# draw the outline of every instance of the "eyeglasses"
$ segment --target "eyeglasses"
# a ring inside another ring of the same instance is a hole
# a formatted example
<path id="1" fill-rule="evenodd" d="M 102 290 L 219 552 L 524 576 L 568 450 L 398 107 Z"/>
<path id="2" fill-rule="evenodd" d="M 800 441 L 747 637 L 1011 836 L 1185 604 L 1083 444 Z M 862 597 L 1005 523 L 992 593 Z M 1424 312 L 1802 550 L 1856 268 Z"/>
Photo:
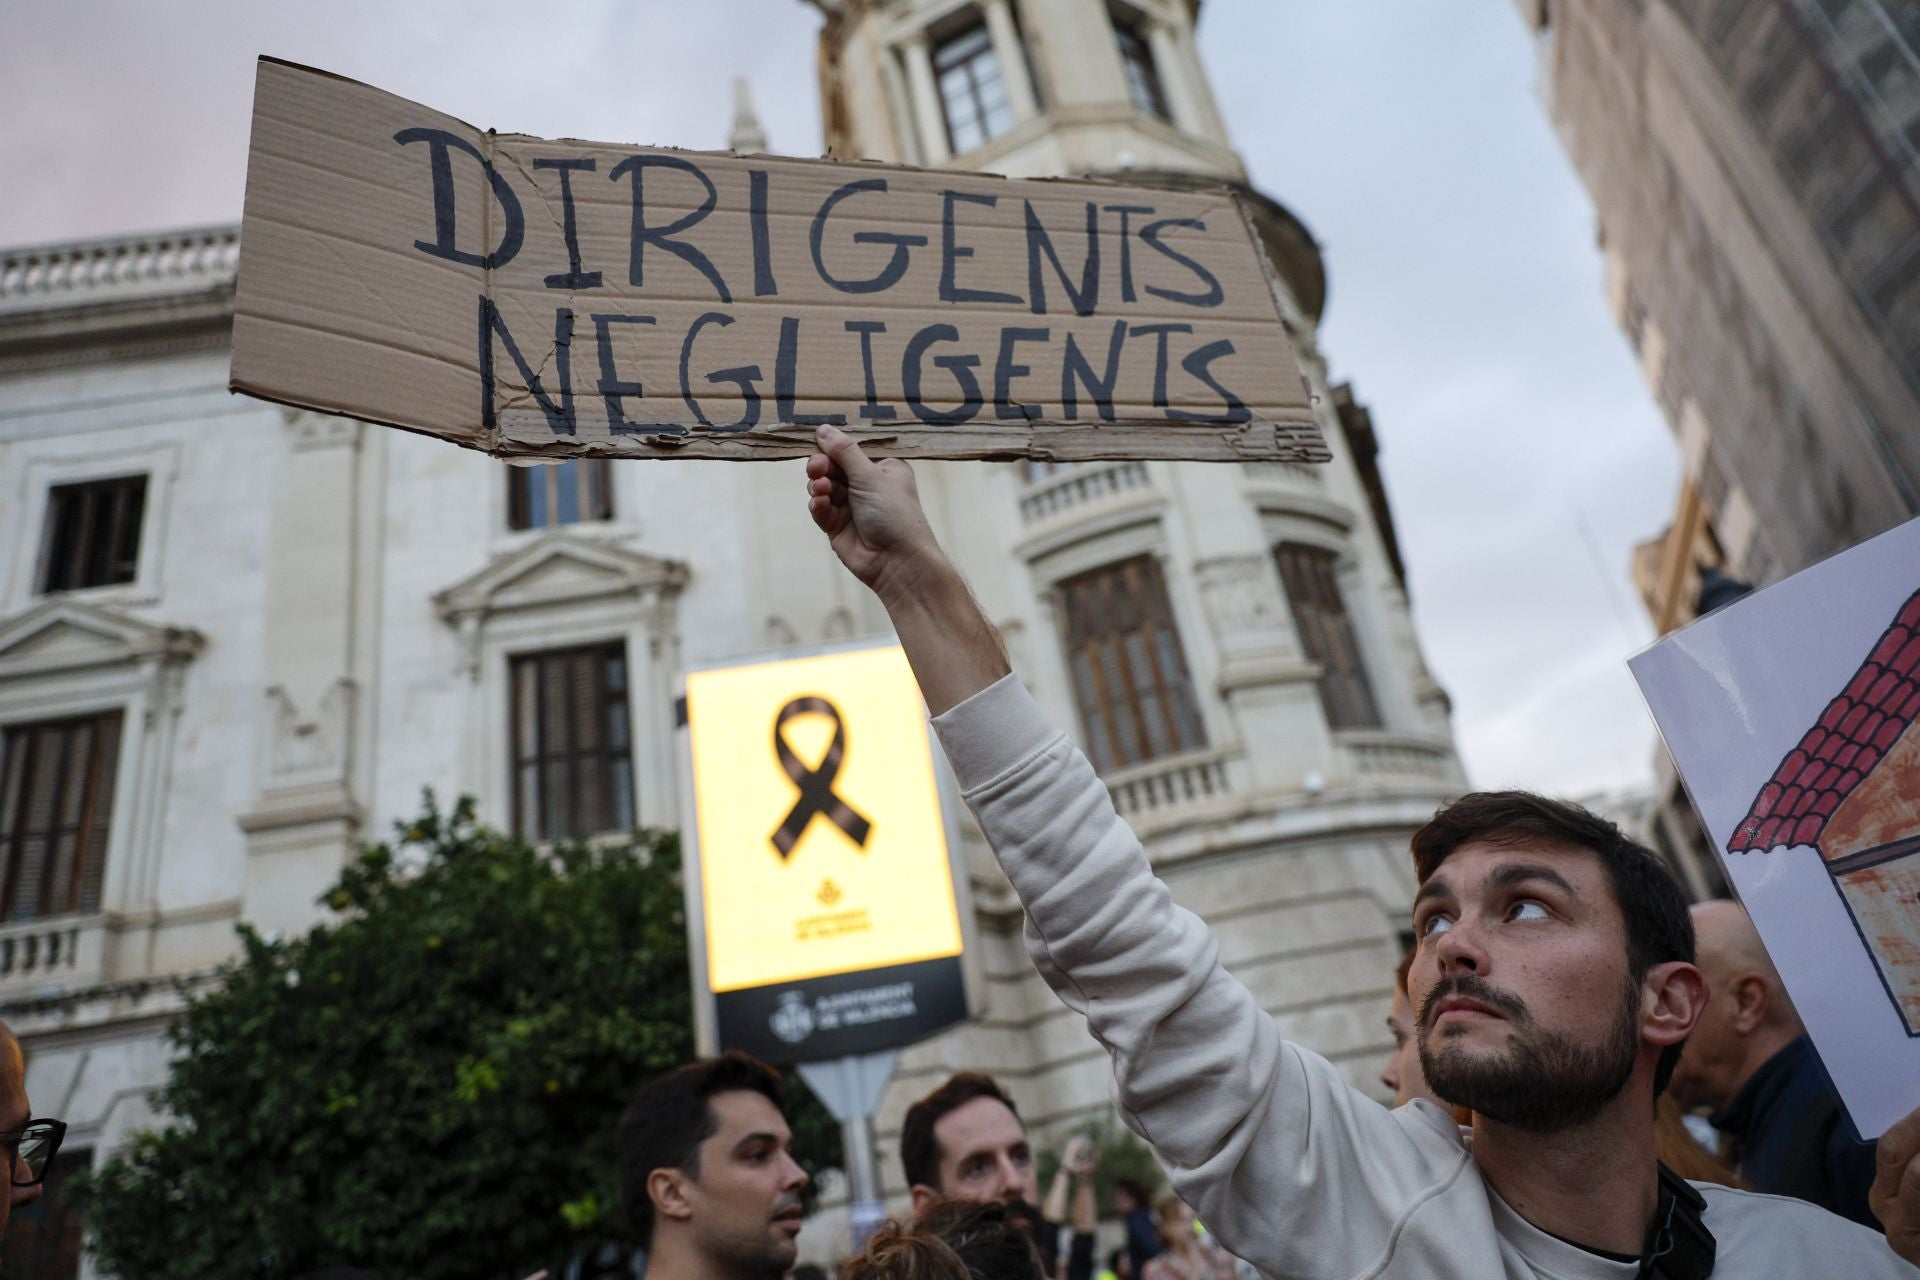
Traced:
<path id="1" fill-rule="evenodd" d="M 0 1146 L 8 1154 L 14 1187 L 41 1185 L 59 1148 L 67 1128 L 64 1121 L 52 1119 L 31 1119 L 18 1130 L 0 1131 Z"/>

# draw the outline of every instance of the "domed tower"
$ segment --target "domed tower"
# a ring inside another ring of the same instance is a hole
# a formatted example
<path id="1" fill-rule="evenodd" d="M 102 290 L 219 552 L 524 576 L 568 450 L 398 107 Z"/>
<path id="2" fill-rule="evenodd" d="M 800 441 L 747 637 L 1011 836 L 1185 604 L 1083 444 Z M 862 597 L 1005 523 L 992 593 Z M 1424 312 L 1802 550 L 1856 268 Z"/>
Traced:
<path id="1" fill-rule="evenodd" d="M 1344 1065 L 1367 1086 L 1388 1046 L 1381 1026 L 1413 888 L 1407 836 L 1464 783 L 1451 738 L 1447 698 L 1425 669 L 1409 618 L 1404 577 L 1367 412 L 1347 386 L 1330 387 L 1315 335 L 1327 292 L 1323 262 L 1310 232 L 1283 205 L 1249 188 L 1193 43 L 1198 0 L 815 0 L 826 17 L 819 48 L 825 148 L 833 155 L 1029 177 L 1092 174 L 1163 187 L 1233 186 L 1248 200 L 1281 281 L 1299 358 L 1335 459 L 1329 465 L 1124 462 L 920 465 L 930 515 L 1006 639 L 1016 668 L 1059 724 L 1071 726 L 1181 901 L 1209 920 L 1232 967 L 1295 1037 Z M 1040 984 L 1021 948 L 1017 905 L 975 835 L 971 860 L 986 1008 L 979 1022 L 907 1052 L 880 1116 L 887 1190 L 902 1192 L 892 1146 L 903 1107 L 959 1066 L 1000 1074 L 1041 1139 L 1108 1107 L 1106 1058 Z"/>

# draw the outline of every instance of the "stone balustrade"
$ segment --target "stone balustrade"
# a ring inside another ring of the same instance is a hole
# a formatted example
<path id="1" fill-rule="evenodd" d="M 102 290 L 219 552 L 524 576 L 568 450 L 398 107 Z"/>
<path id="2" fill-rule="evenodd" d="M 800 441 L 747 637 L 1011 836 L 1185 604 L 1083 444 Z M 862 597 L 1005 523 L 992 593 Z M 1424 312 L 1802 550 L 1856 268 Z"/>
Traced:
<path id="1" fill-rule="evenodd" d="M 230 226 L 177 232 L 127 236 L 69 244 L 10 249 L 0 256 L 0 311 L 33 309 L 204 288 L 233 282 L 239 255 L 239 228 Z"/>
<path id="2" fill-rule="evenodd" d="M 1227 751 L 1207 750 L 1178 755 L 1110 772 L 1105 780 L 1119 813 L 1131 821 L 1162 818 L 1226 795 L 1230 789 L 1227 768 Z"/>
<path id="3" fill-rule="evenodd" d="M 1145 462 L 1137 460 L 1077 464 L 1030 486 L 1020 497 L 1020 510 L 1023 523 L 1031 524 L 1149 489 L 1152 482 Z"/>

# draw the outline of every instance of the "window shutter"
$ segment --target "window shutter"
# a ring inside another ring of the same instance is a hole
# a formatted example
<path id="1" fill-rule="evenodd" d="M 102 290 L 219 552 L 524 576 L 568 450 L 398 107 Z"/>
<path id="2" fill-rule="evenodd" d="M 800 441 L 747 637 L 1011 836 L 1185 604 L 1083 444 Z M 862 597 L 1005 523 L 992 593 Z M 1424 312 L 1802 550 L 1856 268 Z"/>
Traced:
<path id="1" fill-rule="evenodd" d="M 1283 542 L 1274 551 L 1305 656 L 1322 666 L 1319 688 L 1329 728 L 1379 728 L 1382 722 L 1372 691 L 1355 630 L 1338 586 L 1335 554 L 1327 549 Z"/>
<path id="2" fill-rule="evenodd" d="M 1145 555 L 1068 579 L 1058 586 L 1064 610 L 1069 669 L 1089 752 L 1097 770 L 1104 772 L 1205 747 L 1205 735 L 1158 561 Z"/>

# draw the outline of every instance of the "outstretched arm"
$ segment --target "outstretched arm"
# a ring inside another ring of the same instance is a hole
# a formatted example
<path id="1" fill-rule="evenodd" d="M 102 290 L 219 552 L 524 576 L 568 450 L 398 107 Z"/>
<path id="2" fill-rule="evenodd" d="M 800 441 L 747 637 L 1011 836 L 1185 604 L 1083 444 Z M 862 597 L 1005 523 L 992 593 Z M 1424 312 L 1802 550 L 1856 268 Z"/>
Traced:
<path id="1" fill-rule="evenodd" d="M 844 565 L 876 594 L 888 612 L 932 715 L 939 715 L 1010 673 L 1003 647 L 959 573 L 944 554 L 924 516 L 910 467 L 899 459 L 871 460 L 850 437 L 831 427 L 821 427 L 816 435 L 821 451 L 807 461 L 809 512 Z"/>
<path id="2" fill-rule="evenodd" d="M 1450 1130 L 1421 1145 L 1383 1109 L 1352 1090 L 1332 1064 L 1283 1043 L 1278 1027 L 1220 963 L 1218 948 L 1202 920 L 1177 906 L 1089 762 L 1042 714 L 1010 671 L 997 639 L 922 516 L 910 471 L 899 461 L 873 462 L 844 433 L 822 429 L 820 453 L 807 461 L 810 511 L 844 564 L 882 599 L 910 659 L 959 785 L 1027 912 L 1026 941 L 1038 971 L 1065 1003 L 1081 1015 L 1112 1058 L 1120 1113 L 1131 1128 L 1153 1145 L 1181 1195 L 1236 1252 L 1270 1275 L 1356 1275 L 1385 1262 L 1403 1216 L 1452 1179 L 1469 1157 Z"/>

